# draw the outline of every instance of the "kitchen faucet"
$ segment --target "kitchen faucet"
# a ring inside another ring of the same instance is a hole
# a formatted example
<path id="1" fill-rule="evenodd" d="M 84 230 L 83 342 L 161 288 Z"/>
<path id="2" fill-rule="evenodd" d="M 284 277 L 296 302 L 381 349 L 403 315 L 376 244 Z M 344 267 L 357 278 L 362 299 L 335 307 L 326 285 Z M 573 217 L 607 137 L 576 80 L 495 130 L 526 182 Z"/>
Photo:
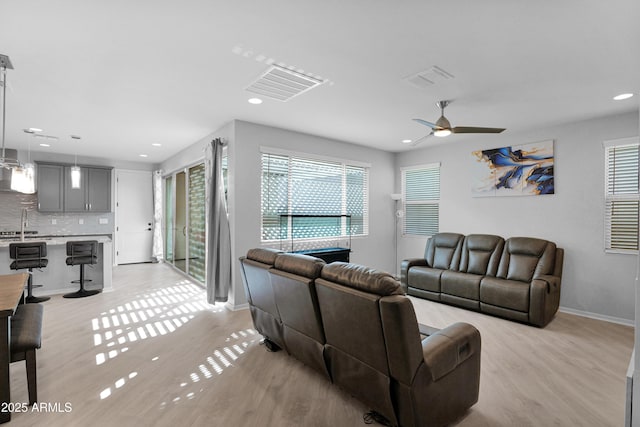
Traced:
<path id="1" fill-rule="evenodd" d="M 27 208 L 23 208 L 21 214 L 21 229 L 20 231 L 21 241 L 24 241 L 24 237 L 25 229 L 28 225 L 28 213 Z"/>

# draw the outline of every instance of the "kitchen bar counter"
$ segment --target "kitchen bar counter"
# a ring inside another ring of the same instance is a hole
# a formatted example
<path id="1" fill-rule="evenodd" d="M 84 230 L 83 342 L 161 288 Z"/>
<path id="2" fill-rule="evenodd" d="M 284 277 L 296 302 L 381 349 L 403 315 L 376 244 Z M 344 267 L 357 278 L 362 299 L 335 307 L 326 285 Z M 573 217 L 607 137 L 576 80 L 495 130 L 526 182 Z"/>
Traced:
<path id="1" fill-rule="evenodd" d="M 70 282 L 79 279 L 79 266 L 66 266 L 66 241 L 96 240 L 98 244 L 98 264 L 85 267 L 85 278 L 93 280 L 84 286 L 88 289 L 100 289 L 107 291 L 112 289 L 113 246 L 110 235 L 74 235 L 70 236 L 58 235 L 31 235 L 25 235 L 24 242 L 45 242 L 47 246 L 47 252 L 48 266 L 41 271 L 33 269 L 34 296 L 45 296 L 73 292 L 79 290 L 79 284 Z M 16 238 L 0 238 L 0 274 L 10 274 L 18 272 L 25 272 L 28 270 L 11 270 L 10 265 L 12 261 L 9 254 L 9 244 L 21 242 L 20 237 Z"/>
<path id="2" fill-rule="evenodd" d="M 100 243 L 103 243 L 107 241 L 111 241 L 111 235 L 46 235 L 30 234 L 25 236 L 24 240 L 22 240 L 18 237 L 6 238 L 0 238 L 0 248 L 7 247 L 12 243 L 25 242 L 38 242 L 43 241 L 47 243 L 47 245 L 66 245 L 66 241 L 92 240 L 96 240 Z"/>

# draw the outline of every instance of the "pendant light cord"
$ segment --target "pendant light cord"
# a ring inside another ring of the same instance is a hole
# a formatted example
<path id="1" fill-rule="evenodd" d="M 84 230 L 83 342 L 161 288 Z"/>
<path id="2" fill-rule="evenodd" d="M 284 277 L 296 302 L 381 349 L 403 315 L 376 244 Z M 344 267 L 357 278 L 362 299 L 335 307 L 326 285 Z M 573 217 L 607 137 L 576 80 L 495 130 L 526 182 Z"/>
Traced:
<path id="1" fill-rule="evenodd" d="M 5 160 L 5 134 L 6 112 L 6 79 L 7 81 L 6 72 L 6 66 L 3 66 L 1 71 L 2 75 L 2 105 L 2 162 L 6 161 Z"/>

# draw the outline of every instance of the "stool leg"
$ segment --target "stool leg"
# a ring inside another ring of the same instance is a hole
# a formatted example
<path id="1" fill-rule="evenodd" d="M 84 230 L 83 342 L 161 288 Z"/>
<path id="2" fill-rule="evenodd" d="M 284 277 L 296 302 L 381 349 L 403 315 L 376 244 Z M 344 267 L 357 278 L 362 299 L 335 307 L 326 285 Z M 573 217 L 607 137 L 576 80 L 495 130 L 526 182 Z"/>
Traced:
<path id="1" fill-rule="evenodd" d="M 37 303 L 46 301 L 50 299 L 50 297 L 37 297 L 32 294 L 33 283 L 33 279 L 32 268 L 29 268 L 29 274 L 27 288 L 27 295 L 25 299 L 26 304 L 27 303 Z"/>
<path id="2" fill-rule="evenodd" d="M 37 381 L 36 358 L 36 349 L 30 349 L 25 352 L 26 373 L 27 377 L 28 387 L 29 405 L 32 405 L 37 402 Z"/>
<path id="3" fill-rule="evenodd" d="M 63 295 L 63 298 L 80 298 L 98 294 L 102 290 L 85 290 L 84 285 L 85 281 L 89 282 L 91 280 L 85 280 L 84 275 L 85 277 L 84 270 L 84 264 L 80 264 L 80 279 L 79 281 L 80 285 L 80 289 L 73 293 Z"/>

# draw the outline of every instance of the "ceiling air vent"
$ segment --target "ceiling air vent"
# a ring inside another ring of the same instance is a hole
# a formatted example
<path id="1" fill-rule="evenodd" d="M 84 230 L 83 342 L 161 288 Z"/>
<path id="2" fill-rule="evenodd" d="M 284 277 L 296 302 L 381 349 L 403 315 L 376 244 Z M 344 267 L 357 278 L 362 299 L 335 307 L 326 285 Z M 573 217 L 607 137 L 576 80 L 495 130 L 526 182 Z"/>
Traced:
<path id="1" fill-rule="evenodd" d="M 436 65 L 426 70 L 408 76 L 403 79 L 414 86 L 421 88 L 427 88 L 439 82 L 446 80 L 453 79 L 454 76 Z"/>
<path id="2" fill-rule="evenodd" d="M 322 79 L 288 69 L 277 65 L 273 65 L 246 89 L 247 91 L 273 99 L 285 102 L 292 98 L 324 83 Z"/>

